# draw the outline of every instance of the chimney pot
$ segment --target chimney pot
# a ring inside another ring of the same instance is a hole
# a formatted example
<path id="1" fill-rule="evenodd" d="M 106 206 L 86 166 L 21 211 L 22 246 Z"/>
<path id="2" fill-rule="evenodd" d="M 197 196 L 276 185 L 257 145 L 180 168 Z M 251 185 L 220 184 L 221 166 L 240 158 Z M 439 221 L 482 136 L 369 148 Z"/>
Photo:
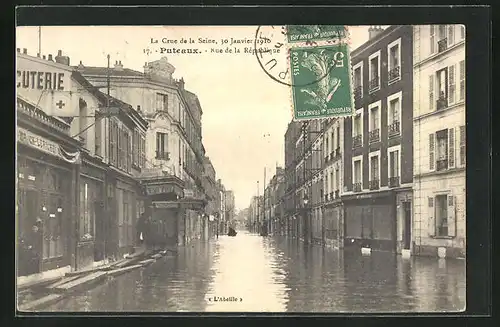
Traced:
<path id="1" fill-rule="evenodd" d="M 23 54 L 27 54 L 27 49 L 25 48 L 23 48 Z"/>
<path id="2" fill-rule="evenodd" d="M 50 61 L 54 61 L 53 60 L 52 54 L 49 54 L 48 56 L 48 60 Z"/>
<path id="3" fill-rule="evenodd" d="M 62 50 L 58 50 L 58 56 L 62 56 Z"/>
<path id="4" fill-rule="evenodd" d="M 20 53 L 21 52 L 19 47 L 18 49 L 17 47 L 17 52 Z"/>

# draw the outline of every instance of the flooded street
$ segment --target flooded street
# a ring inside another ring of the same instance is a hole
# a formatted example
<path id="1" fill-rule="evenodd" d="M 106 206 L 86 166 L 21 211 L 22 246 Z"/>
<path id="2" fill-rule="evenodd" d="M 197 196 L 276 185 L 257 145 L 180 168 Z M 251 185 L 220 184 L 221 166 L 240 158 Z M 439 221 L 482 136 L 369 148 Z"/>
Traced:
<path id="1" fill-rule="evenodd" d="M 184 248 L 179 248 L 179 254 L 165 257 L 150 265 L 115 278 L 86 292 L 76 295 L 40 311 L 82 311 L 219 312 L 383 312 L 455 312 L 465 310 L 465 260 L 418 258 L 403 259 L 390 253 L 373 253 L 368 257 L 356 252 L 330 250 L 317 246 L 304 246 L 302 242 L 281 237 L 262 237 L 242 231 L 235 237 L 222 236 L 208 242 L 196 241 Z"/>

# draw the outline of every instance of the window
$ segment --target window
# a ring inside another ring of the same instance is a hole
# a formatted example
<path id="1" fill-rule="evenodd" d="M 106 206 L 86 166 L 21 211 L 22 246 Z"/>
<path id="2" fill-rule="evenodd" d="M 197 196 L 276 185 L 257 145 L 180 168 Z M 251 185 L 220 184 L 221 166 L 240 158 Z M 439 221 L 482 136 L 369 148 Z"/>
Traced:
<path id="1" fill-rule="evenodd" d="M 330 180 L 329 178 L 330 184 L 328 188 L 329 191 L 332 192 L 334 187 L 334 174 L 333 169 L 330 173 Z"/>
<path id="2" fill-rule="evenodd" d="M 379 89 L 380 87 L 380 51 L 379 51 L 374 54 L 372 54 L 369 58 L 369 92 L 373 92 Z"/>
<path id="3" fill-rule="evenodd" d="M 398 149 L 394 150 L 389 150 L 389 174 L 388 172 L 389 180 L 389 187 L 394 187 L 399 185 L 400 181 L 400 151 L 401 150 Z"/>
<path id="4" fill-rule="evenodd" d="M 440 110 L 446 108 L 448 105 L 447 96 L 448 98 L 448 72 L 447 67 L 436 72 L 437 84 L 437 89 L 438 97 L 436 105 L 436 110 Z"/>
<path id="5" fill-rule="evenodd" d="M 139 134 L 138 130 L 134 130 L 132 134 L 132 146 L 133 158 L 132 163 L 134 166 L 138 166 L 139 160 Z"/>
<path id="6" fill-rule="evenodd" d="M 369 106 L 369 139 L 370 143 L 377 142 L 380 140 L 380 116 L 381 112 L 380 107 L 380 102 L 375 103 Z"/>
<path id="7" fill-rule="evenodd" d="M 363 94 L 363 62 L 358 63 L 354 68 L 354 97 L 357 98 L 362 98 Z"/>
<path id="8" fill-rule="evenodd" d="M 335 191 L 341 190 L 340 189 L 340 177 L 339 168 L 336 168 L 335 172 L 336 178 L 336 184 Z"/>
<path id="9" fill-rule="evenodd" d="M 465 165 L 466 159 L 466 136 L 465 132 L 466 132 L 465 128 L 465 124 L 464 126 L 460 126 L 459 130 L 460 136 L 459 147 L 460 145 L 460 164 L 461 166 Z"/>
<path id="10" fill-rule="evenodd" d="M 121 169 L 122 168 L 123 156 L 123 141 L 122 130 L 117 125 L 116 129 L 117 137 L 117 167 Z"/>
<path id="11" fill-rule="evenodd" d="M 131 135 L 127 132 L 126 138 L 127 144 L 126 151 L 127 149 L 127 164 L 126 168 L 127 172 L 131 173 L 132 159 L 133 155 L 132 146 L 132 139 Z"/>
<path id="12" fill-rule="evenodd" d="M 94 198 L 92 190 L 91 183 L 84 180 L 80 184 L 80 227 L 79 229 L 80 239 L 85 240 L 91 239 L 93 237 L 94 217 Z"/>
<path id="13" fill-rule="evenodd" d="M 182 143 L 180 138 L 179 137 L 178 143 L 179 159 L 179 167 L 182 168 Z"/>
<path id="14" fill-rule="evenodd" d="M 464 100 L 465 96 L 465 60 L 463 60 L 459 62 L 459 77 L 460 81 L 459 98 L 460 100 Z"/>
<path id="15" fill-rule="evenodd" d="M 340 126 L 337 126 L 336 131 L 336 149 L 340 150 Z"/>
<path id="16" fill-rule="evenodd" d="M 168 111 L 168 95 L 157 93 L 156 96 L 156 110 L 159 111 Z"/>
<path id="17" fill-rule="evenodd" d="M 116 122 L 112 120 L 110 120 L 109 128 L 110 130 L 110 142 L 109 159 L 111 164 L 116 165 L 117 147 L 116 126 Z"/>
<path id="18" fill-rule="evenodd" d="M 334 131 L 332 128 L 331 133 L 331 152 L 332 154 L 334 150 L 335 152 L 334 143 L 335 145 Z"/>
<path id="19" fill-rule="evenodd" d="M 438 30 L 438 53 L 442 52 L 446 50 L 448 46 L 447 33 L 447 26 L 445 25 L 439 25 Z"/>
<path id="20" fill-rule="evenodd" d="M 454 44 L 455 40 L 455 25 L 448 25 L 448 46 Z"/>
<path id="21" fill-rule="evenodd" d="M 388 45 L 388 82 L 391 83 L 401 78 L 401 74 L 400 60 L 401 56 L 401 39 L 399 39 Z"/>
<path id="22" fill-rule="evenodd" d="M 437 171 L 440 171 L 455 167 L 455 131 L 453 127 L 449 129 L 445 129 L 437 132 L 433 135 L 429 137 L 430 143 L 430 170 L 434 169 L 434 157 L 436 157 L 435 167 Z M 434 147 L 434 138 L 436 140 L 436 144 Z"/>
<path id="23" fill-rule="evenodd" d="M 461 40 L 464 40 L 465 38 L 466 29 L 464 25 L 460 25 Z"/>
<path id="24" fill-rule="evenodd" d="M 158 159 L 167 160 L 169 159 L 168 146 L 168 135 L 167 133 L 157 132 L 156 135 L 156 158 Z"/>
<path id="25" fill-rule="evenodd" d="M 388 132 L 388 136 L 391 137 L 400 134 L 401 130 L 401 101 L 402 93 L 401 91 L 388 97 L 388 112 L 387 116 Z"/>
<path id="26" fill-rule="evenodd" d="M 371 190 L 378 189 L 379 187 L 379 155 L 372 155 L 370 158 L 370 177 L 369 175 L 370 183 L 370 188 Z"/>
<path id="27" fill-rule="evenodd" d="M 95 154 L 98 156 L 102 157 L 102 148 L 101 144 L 102 140 L 102 120 L 100 120 L 96 119 L 95 126 Z"/>
<path id="28" fill-rule="evenodd" d="M 362 115 L 363 109 L 358 109 L 360 110 L 357 110 L 356 114 L 353 119 L 353 148 L 362 146 L 363 140 L 363 126 Z"/>
<path id="29" fill-rule="evenodd" d="M 434 78 L 435 78 L 434 74 L 431 74 L 429 77 L 429 111 L 433 111 L 434 109 L 435 102 L 434 91 Z"/>
<path id="30" fill-rule="evenodd" d="M 140 135 L 140 141 L 139 146 L 140 144 L 139 155 L 139 166 L 142 168 L 146 167 L 145 166 L 146 161 L 145 150 L 145 137 L 142 135 Z"/>
<path id="31" fill-rule="evenodd" d="M 357 192 L 361 191 L 362 187 L 362 161 L 360 158 L 359 160 L 355 160 L 353 164 L 353 192 Z"/>
<path id="32" fill-rule="evenodd" d="M 435 198 L 430 197 L 428 202 L 429 210 L 429 233 L 431 237 L 437 236 L 438 237 L 454 237 L 456 234 L 455 203 L 455 196 L 445 194 L 435 195 Z"/>

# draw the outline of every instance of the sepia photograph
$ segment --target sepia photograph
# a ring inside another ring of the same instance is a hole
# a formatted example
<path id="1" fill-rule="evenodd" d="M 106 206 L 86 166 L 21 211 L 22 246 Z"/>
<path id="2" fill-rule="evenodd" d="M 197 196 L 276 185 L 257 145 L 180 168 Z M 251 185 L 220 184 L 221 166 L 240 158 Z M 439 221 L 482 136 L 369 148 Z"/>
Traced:
<path id="1" fill-rule="evenodd" d="M 16 26 L 16 301 L 19 312 L 181 312 L 452 313 L 466 311 L 466 26 L 459 24 L 416 25 L 138 26 Z"/>

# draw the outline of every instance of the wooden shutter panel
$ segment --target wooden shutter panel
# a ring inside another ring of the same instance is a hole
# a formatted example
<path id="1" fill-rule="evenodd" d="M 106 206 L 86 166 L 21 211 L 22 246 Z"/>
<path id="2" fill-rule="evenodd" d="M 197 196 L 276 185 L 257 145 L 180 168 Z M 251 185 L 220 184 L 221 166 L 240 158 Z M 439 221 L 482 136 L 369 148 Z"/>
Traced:
<path id="1" fill-rule="evenodd" d="M 455 65 L 452 65 L 448 67 L 448 89 L 449 87 L 448 94 L 448 99 L 449 105 L 453 104 L 455 102 L 456 86 L 455 67 Z"/>
<path id="2" fill-rule="evenodd" d="M 449 25 L 448 28 L 448 38 L 447 42 L 448 46 L 454 44 L 455 32 L 454 34 L 455 25 Z"/>
<path id="3" fill-rule="evenodd" d="M 448 215 L 447 220 L 448 232 L 448 236 L 453 237 L 457 236 L 456 235 L 456 212 L 455 207 L 456 209 L 455 197 L 452 195 L 448 195 L 447 199 L 448 204 L 447 215 Z"/>
<path id="4" fill-rule="evenodd" d="M 465 165 L 466 157 L 466 152 L 465 148 L 466 144 L 465 125 L 461 125 L 459 130 L 460 136 L 459 134 L 460 140 L 459 139 L 460 149 L 460 165 Z"/>
<path id="5" fill-rule="evenodd" d="M 430 133 L 432 134 L 429 134 L 429 168 L 430 170 L 434 170 L 435 168 L 435 137 L 434 133 Z"/>
<path id="6" fill-rule="evenodd" d="M 157 132 L 156 135 L 156 156 L 158 159 L 160 152 L 160 133 Z"/>
<path id="7" fill-rule="evenodd" d="M 435 102 L 434 99 L 434 74 L 431 74 L 429 77 L 429 111 L 433 111 L 434 109 Z"/>
<path id="8" fill-rule="evenodd" d="M 460 82 L 459 91 L 459 99 L 462 100 L 465 98 L 465 62 L 463 59 L 459 64 L 459 84 Z"/>
<path id="9" fill-rule="evenodd" d="M 448 167 L 450 168 L 454 168 L 455 166 L 455 129 L 451 127 L 448 131 Z"/>
<path id="10" fill-rule="evenodd" d="M 435 219 L 434 203 L 434 199 L 433 197 L 429 197 L 428 200 L 428 218 L 429 216 L 428 223 L 428 233 L 431 237 L 435 236 L 435 230 L 436 232 L 435 223 Z"/>
<path id="11" fill-rule="evenodd" d="M 436 44 L 435 41 L 435 27 L 434 25 L 430 25 L 430 51 L 432 55 L 435 51 Z"/>

